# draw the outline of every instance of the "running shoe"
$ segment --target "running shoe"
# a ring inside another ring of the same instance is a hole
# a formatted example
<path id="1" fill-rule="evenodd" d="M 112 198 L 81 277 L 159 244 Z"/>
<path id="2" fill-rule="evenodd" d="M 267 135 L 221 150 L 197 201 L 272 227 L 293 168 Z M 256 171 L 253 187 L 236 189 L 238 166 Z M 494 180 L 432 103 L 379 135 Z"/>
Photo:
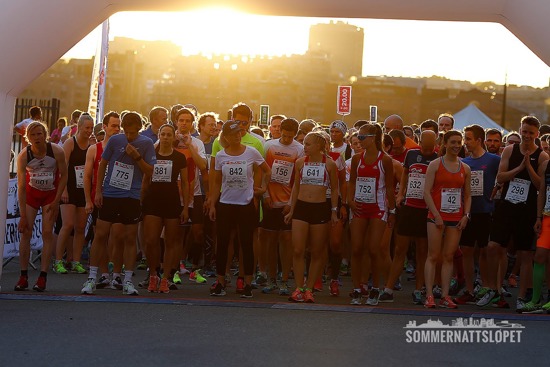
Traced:
<path id="1" fill-rule="evenodd" d="M 168 286 L 169 290 L 178 290 L 178 289 L 177 285 L 168 279 Z"/>
<path id="2" fill-rule="evenodd" d="M 432 290 L 432 292 L 434 296 L 435 299 L 440 299 L 442 296 L 442 289 L 439 285 L 435 285 Z"/>
<path id="3" fill-rule="evenodd" d="M 474 280 L 474 285 L 473 293 L 477 298 L 477 295 L 482 288 L 483 288 L 481 282 L 479 282 L 476 280 L 475 282 Z"/>
<path id="4" fill-rule="evenodd" d="M 304 293 L 303 294 L 303 298 L 304 302 L 309 303 L 314 303 L 315 301 L 313 293 L 310 289 L 306 289 Z"/>
<path id="5" fill-rule="evenodd" d="M 500 291 L 501 294 L 505 297 L 512 297 L 512 295 L 507 289 L 504 285 L 502 285 Z"/>
<path id="6" fill-rule="evenodd" d="M 401 291 L 403 287 L 402 286 L 400 279 L 398 279 L 395 283 L 393 287 L 393 290 L 397 291 Z"/>
<path id="7" fill-rule="evenodd" d="M 132 282 L 131 281 L 127 281 L 124 283 L 123 290 L 123 295 L 139 295 L 138 291 L 135 288 Z"/>
<path id="8" fill-rule="evenodd" d="M 332 279 L 329 285 L 329 287 L 330 295 L 336 297 L 337 295 L 338 297 L 340 293 L 339 286 L 339 281 L 335 279 Z"/>
<path id="9" fill-rule="evenodd" d="M 418 305 L 422 305 L 423 303 L 424 296 L 421 290 L 415 290 L 412 292 L 412 296 L 413 304 Z"/>
<path id="10" fill-rule="evenodd" d="M 498 308 L 509 309 L 510 307 L 509 303 L 501 296 L 499 300 L 491 305 L 493 306 L 491 307 Z"/>
<path id="11" fill-rule="evenodd" d="M 123 286 L 122 281 L 120 277 L 115 277 L 111 282 L 111 289 L 120 290 L 124 289 L 123 288 Z"/>
<path id="12" fill-rule="evenodd" d="M 182 282 L 179 274 L 178 273 L 177 271 L 176 273 L 174 273 L 173 279 L 173 283 L 178 284 L 182 284 Z"/>
<path id="13" fill-rule="evenodd" d="M 18 282 L 17 283 L 14 288 L 14 291 L 24 291 L 28 290 L 28 277 L 21 275 Z"/>
<path id="14" fill-rule="evenodd" d="M 405 269 L 406 271 L 406 273 L 413 274 L 415 272 L 415 268 L 413 264 L 412 263 L 408 263 Z"/>
<path id="15" fill-rule="evenodd" d="M 279 295 L 282 296 L 289 296 L 290 294 L 289 288 L 288 287 L 288 283 L 284 281 L 281 281 L 279 285 Z"/>
<path id="16" fill-rule="evenodd" d="M 97 282 L 96 284 L 96 288 L 99 289 L 103 289 L 110 286 L 111 282 L 109 278 L 105 276 L 101 276 Z"/>
<path id="17" fill-rule="evenodd" d="M 262 287 L 266 285 L 268 281 L 267 276 L 266 274 L 262 272 L 258 272 L 255 278 L 251 284 L 257 287 Z"/>
<path id="18" fill-rule="evenodd" d="M 372 306 L 374 306 L 378 305 L 379 299 L 378 301 L 379 295 L 379 290 L 374 288 L 370 290 L 369 295 L 365 303 L 366 304 Z"/>
<path id="19" fill-rule="evenodd" d="M 37 291 L 38 292 L 44 292 L 46 289 L 46 278 L 42 276 L 39 276 L 34 286 L 33 285 L 33 290 Z"/>
<path id="20" fill-rule="evenodd" d="M 216 281 L 215 284 L 215 285 L 212 289 L 211 287 L 210 294 L 212 296 L 225 296 L 226 294 L 224 287 L 220 282 Z"/>
<path id="21" fill-rule="evenodd" d="M 393 303 L 394 301 L 394 299 L 393 294 L 392 294 L 382 291 L 379 296 L 377 300 L 381 303 Z"/>
<path id="22" fill-rule="evenodd" d="M 180 263 L 179 275 L 183 276 L 184 275 L 190 273 L 188 269 L 186 269 L 185 264 L 185 263 L 181 262 L 183 263 Z"/>
<path id="23" fill-rule="evenodd" d="M 236 284 L 236 293 L 241 294 L 244 292 L 245 285 L 244 278 L 240 277 L 238 277 Z"/>
<path id="24" fill-rule="evenodd" d="M 225 287 L 231 287 L 232 279 L 232 277 L 230 273 L 227 273 L 225 276 Z"/>
<path id="25" fill-rule="evenodd" d="M 146 289 L 149 285 L 149 281 L 150 275 L 148 271 L 146 278 L 138 283 L 138 287 Z"/>
<path id="26" fill-rule="evenodd" d="M 169 279 L 163 277 L 160 281 L 160 284 L 158 288 L 158 292 L 161 293 L 166 294 L 170 292 L 170 290 Z"/>
<path id="27" fill-rule="evenodd" d="M 436 308 L 435 300 L 433 295 L 431 296 L 427 296 L 425 301 L 424 303 L 424 307 L 427 308 Z"/>
<path id="28" fill-rule="evenodd" d="M 262 290 L 262 293 L 267 294 L 268 294 L 278 289 L 275 279 L 271 279 L 267 284 Z"/>
<path id="29" fill-rule="evenodd" d="M 93 294 L 95 289 L 96 289 L 96 284 L 94 280 L 95 279 L 90 278 L 83 284 L 83 288 L 81 290 L 81 294 L 86 294 L 91 295 Z"/>
<path id="30" fill-rule="evenodd" d="M 372 288 L 370 285 L 363 283 L 362 282 L 360 286 L 361 288 L 361 293 L 363 297 L 364 298 L 368 298 L 369 295 Z"/>
<path id="31" fill-rule="evenodd" d="M 350 274 L 349 269 L 349 265 L 347 264 L 341 263 L 339 273 L 342 276 L 349 276 Z"/>
<path id="32" fill-rule="evenodd" d="M 490 289 L 486 287 L 482 287 L 477 290 L 477 292 L 474 288 L 474 294 L 476 298 L 478 301 L 484 297 L 485 295 Z"/>
<path id="33" fill-rule="evenodd" d="M 485 307 L 493 303 L 498 301 L 500 299 L 500 295 L 494 290 L 490 289 L 484 294 L 484 296 L 475 304 L 480 307 Z"/>
<path id="34" fill-rule="evenodd" d="M 158 292 L 159 290 L 159 284 L 160 280 L 158 276 L 154 275 L 149 277 L 148 286 L 147 288 L 148 292 L 153 293 Z"/>
<path id="35" fill-rule="evenodd" d="M 146 270 L 147 268 L 147 259 L 142 257 L 137 266 L 137 270 Z"/>
<path id="36" fill-rule="evenodd" d="M 67 274 L 68 272 L 68 271 L 65 267 L 62 260 L 56 260 L 53 267 L 53 271 L 58 274 Z"/>
<path id="37" fill-rule="evenodd" d="M 527 302 L 522 305 L 522 308 L 518 309 L 516 309 L 516 312 L 524 314 L 536 314 L 543 313 L 544 311 L 541 306 L 542 305 L 531 303 L 533 302 Z"/>
<path id="38" fill-rule="evenodd" d="M 457 307 L 457 306 L 453 301 L 450 296 L 446 296 L 442 298 L 441 299 L 439 303 L 439 307 L 442 308 L 456 309 Z"/>
<path id="39" fill-rule="evenodd" d="M 243 292 L 240 297 L 243 298 L 251 298 L 253 297 L 252 290 L 252 286 L 248 284 L 246 284 Z"/>
<path id="40" fill-rule="evenodd" d="M 81 263 L 76 261 L 72 263 L 72 268 L 71 272 L 79 274 L 87 274 L 87 270 L 83 267 Z"/>
<path id="41" fill-rule="evenodd" d="M 529 302 L 527 300 L 520 297 L 518 297 L 516 301 L 516 311 L 520 309 L 523 309 L 524 305 Z"/>
<path id="42" fill-rule="evenodd" d="M 323 285 L 322 278 L 320 278 L 316 280 L 313 287 L 313 291 L 318 292 L 322 292 L 323 288 Z"/>
<path id="43" fill-rule="evenodd" d="M 407 281 L 415 281 L 416 279 L 416 274 L 414 271 L 412 274 L 411 272 L 408 276 L 407 274 Z"/>
<path id="44" fill-rule="evenodd" d="M 453 299 L 454 303 L 461 305 L 469 304 L 471 305 L 475 305 L 476 303 L 476 299 L 470 292 L 466 290 L 460 297 L 457 297 Z"/>
<path id="45" fill-rule="evenodd" d="M 189 278 L 190 281 L 193 281 L 200 284 L 206 283 L 208 281 L 201 275 L 200 270 L 201 269 L 197 269 L 190 273 Z"/>
<path id="46" fill-rule="evenodd" d="M 304 294 L 303 292 L 300 288 L 296 288 L 294 292 L 292 293 L 288 299 L 289 301 L 294 302 L 304 302 Z"/>
<path id="47" fill-rule="evenodd" d="M 550 313 L 550 301 L 545 304 L 543 305 L 542 306 L 541 308 L 548 313 Z"/>
<path id="48" fill-rule="evenodd" d="M 360 305 L 362 304 L 362 300 L 363 298 L 361 292 L 355 291 L 355 290 L 349 295 L 351 296 L 351 300 L 350 304 L 353 305 Z"/>
<path id="49" fill-rule="evenodd" d="M 518 286 L 517 276 L 513 274 L 511 274 L 508 278 L 508 286 L 512 288 L 517 288 Z"/>

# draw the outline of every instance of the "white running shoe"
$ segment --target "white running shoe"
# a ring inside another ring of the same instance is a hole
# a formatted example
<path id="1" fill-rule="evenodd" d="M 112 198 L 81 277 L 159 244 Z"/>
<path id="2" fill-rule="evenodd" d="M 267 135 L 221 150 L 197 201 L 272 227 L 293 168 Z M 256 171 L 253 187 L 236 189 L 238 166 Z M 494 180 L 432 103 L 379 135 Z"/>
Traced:
<path id="1" fill-rule="evenodd" d="M 132 282 L 128 281 L 124 283 L 123 290 L 123 294 L 126 295 L 139 295 L 138 291 L 135 288 Z"/>
<path id="2" fill-rule="evenodd" d="M 94 290 L 96 289 L 96 285 L 94 279 L 89 278 L 84 284 L 82 290 L 81 289 L 81 294 L 86 294 L 90 295 L 94 294 Z"/>

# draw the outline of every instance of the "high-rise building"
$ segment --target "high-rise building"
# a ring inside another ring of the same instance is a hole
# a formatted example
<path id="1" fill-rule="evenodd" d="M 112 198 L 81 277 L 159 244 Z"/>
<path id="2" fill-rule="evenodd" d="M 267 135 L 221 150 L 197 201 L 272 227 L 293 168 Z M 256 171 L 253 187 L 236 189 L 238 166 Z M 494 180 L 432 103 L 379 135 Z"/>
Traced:
<path id="1" fill-rule="evenodd" d="M 364 29 L 341 21 L 336 22 L 332 21 L 329 23 L 317 24 L 310 27 L 308 51 L 314 53 L 325 53 L 330 61 L 332 74 L 340 78 L 349 78 L 353 76 L 359 79 L 362 75 L 364 38 Z"/>

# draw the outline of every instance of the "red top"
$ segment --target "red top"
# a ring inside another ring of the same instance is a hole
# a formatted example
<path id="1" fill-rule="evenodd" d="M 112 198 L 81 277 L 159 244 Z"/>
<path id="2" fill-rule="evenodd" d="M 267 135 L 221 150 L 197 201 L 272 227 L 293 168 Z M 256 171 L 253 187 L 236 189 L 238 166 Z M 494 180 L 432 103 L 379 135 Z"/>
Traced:
<path id="1" fill-rule="evenodd" d="M 464 166 L 459 159 L 459 170 L 456 172 L 451 172 L 445 167 L 444 158 L 441 157 L 440 163 L 435 175 L 434 182 L 431 192 L 432 197 L 436 207 L 441 216 L 444 221 L 458 221 L 463 217 L 464 207 L 464 193 L 463 191 L 465 179 L 465 171 Z M 427 218 L 435 219 L 430 210 Z"/>

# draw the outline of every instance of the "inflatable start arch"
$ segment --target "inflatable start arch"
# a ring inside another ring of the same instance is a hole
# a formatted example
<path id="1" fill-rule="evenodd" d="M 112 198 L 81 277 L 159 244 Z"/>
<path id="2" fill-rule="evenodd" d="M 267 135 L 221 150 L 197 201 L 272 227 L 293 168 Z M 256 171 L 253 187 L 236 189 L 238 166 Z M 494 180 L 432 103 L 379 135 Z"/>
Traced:
<path id="1" fill-rule="evenodd" d="M 550 65 L 550 45 L 547 41 L 550 32 L 546 26 L 550 13 L 550 3 L 546 0 L 460 0 L 299 0 L 258 1 L 250 0 L 108 0 L 79 1 L 68 0 L 20 0 L 16 1 L 1 1 L 0 6 L 0 77 L 0 124 L 5 127 L 4 144 L 0 143 L 0 173 L 0 192 L 7 194 L 9 162 L 9 152 L 12 134 L 14 109 L 16 96 L 30 83 L 98 25 L 114 13 L 122 11 L 179 11 L 210 7 L 231 7 L 244 12 L 266 15 L 313 17 L 398 19 L 422 20 L 494 22 L 503 24 L 548 65 Z M 0 203 L 0 223 L 6 223 L 6 196 Z M 5 237 L 5 226 L 0 224 L 0 239 Z M 4 241 L 0 241 L 0 253 L 3 252 Z M 0 279 L 3 265 L 0 261 Z"/>

